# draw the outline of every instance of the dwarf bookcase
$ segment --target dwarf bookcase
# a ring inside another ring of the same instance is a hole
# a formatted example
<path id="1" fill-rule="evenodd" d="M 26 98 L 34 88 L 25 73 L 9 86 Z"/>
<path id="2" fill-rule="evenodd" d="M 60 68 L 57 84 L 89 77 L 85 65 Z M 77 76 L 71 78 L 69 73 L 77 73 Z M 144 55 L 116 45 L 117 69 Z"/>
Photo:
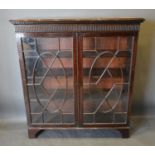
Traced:
<path id="1" fill-rule="evenodd" d="M 27 115 L 28 129 L 28 133 L 30 138 L 36 137 L 40 131 L 44 130 L 61 129 L 115 129 L 121 132 L 123 137 L 129 137 L 131 103 L 137 48 L 137 41 L 140 24 L 145 19 L 139 18 L 112 18 L 108 19 L 31 19 L 9 20 L 15 27 L 16 38 L 20 63 L 24 96 Z"/>

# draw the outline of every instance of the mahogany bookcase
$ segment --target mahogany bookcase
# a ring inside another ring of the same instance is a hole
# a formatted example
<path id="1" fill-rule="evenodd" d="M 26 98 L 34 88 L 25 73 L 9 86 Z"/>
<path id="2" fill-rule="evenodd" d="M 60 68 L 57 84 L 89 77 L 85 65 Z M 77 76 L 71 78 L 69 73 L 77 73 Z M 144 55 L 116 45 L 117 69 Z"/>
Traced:
<path id="1" fill-rule="evenodd" d="M 36 137 L 40 131 L 44 130 L 61 129 L 82 129 L 86 128 L 97 129 L 115 129 L 121 132 L 123 137 L 129 137 L 130 121 L 131 100 L 133 85 L 136 58 L 138 33 L 140 28 L 140 23 L 145 20 L 142 18 L 111 18 L 107 19 L 32 19 L 10 20 L 11 23 L 15 25 L 16 38 L 20 63 L 24 96 L 27 115 L 28 127 L 28 133 L 30 138 Z"/>

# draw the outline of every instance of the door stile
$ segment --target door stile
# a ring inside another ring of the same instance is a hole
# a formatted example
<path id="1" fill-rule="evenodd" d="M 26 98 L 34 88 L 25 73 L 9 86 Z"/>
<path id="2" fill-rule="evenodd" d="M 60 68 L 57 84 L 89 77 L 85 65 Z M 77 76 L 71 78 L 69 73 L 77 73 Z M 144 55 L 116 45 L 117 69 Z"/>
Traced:
<path id="1" fill-rule="evenodd" d="M 83 96 L 82 98 L 83 94 L 83 60 L 82 56 L 83 42 L 83 38 L 82 34 L 79 34 L 78 37 L 78 86 L 79 84 L 78 88 L 79 94 L 78 92 L 79 100 L 79 126 L 83 126 Z"/>
<path id="2" fill-rule="evenodd" d="M 78 39 L 76 33 L 73 37 L 73 63 L 75 64 L 73 64 L 74 84 L 74 103 L 75 107 L 74 105 L 75 117 L 75 126 L 78 126 L 79 118 L 79 100 L 78 93 L 79 95 L 78 86 L 78 58 L 77 60 L 78 56 Z"/>

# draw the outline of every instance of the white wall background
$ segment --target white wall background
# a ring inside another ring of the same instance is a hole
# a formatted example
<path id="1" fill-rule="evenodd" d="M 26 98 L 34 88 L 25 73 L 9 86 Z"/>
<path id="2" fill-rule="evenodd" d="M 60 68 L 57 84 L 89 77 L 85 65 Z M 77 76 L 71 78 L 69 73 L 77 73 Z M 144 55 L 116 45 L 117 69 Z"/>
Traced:
<path id="1" fill-rule="evenodd" d="M 142 17 L 146 19 L 145 23 L 141 25 L 141 29 L 139 39 L 138 52 L 136 68 L 136 72 L 134 89 L 133 104 L 132 108 L 134 114 L 139 115 L 155 115 L 155 53 L 155 10 L 0 10 L 0 119 L 9 120 L 25 120 L 25 110 L 23 97 L 19 65 L 14 32 L 14 27 L 10 24 L 8 20 L 12 19 L 25 18 L 79 18 L 112 17 Z"/>

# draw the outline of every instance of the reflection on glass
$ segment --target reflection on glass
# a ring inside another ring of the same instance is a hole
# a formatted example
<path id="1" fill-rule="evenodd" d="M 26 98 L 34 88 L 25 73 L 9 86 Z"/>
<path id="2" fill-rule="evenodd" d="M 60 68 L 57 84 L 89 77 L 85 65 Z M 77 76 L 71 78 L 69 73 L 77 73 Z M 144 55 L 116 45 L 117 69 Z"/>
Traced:
<path id="1" fill-rule="evenodd" d="M 126 123 L 127 119 L 127 108 L 128 97 L 129 75 L 131 55 L 132 43 L 132 37 L 124 37 L 120 36 L 116 37 L 106 36 L 108 37 L 84 37 L 83 40 L 83 115 L 84 123 L 94 124 L 101 123 Z"/>
<path id="2" fill-rule="evenodd" d="M 32 118 L 32 123 L 42 123 L 59 124 L 63 124 L 67 123 L 72 124 L 75 122 L 74 111 L 74 92 L 73 87 L 74 89 L 73 70 L 73 60 L 72 56 L 73 50 L 73 37 L 60 38 L 56 37 L 57 38 L 29 38 L 27 37 L 22 39 L 24 56 L 25 56 L 25 62 L 27 79 L 27 83 L 30 101 L 31 114 Z"/>

